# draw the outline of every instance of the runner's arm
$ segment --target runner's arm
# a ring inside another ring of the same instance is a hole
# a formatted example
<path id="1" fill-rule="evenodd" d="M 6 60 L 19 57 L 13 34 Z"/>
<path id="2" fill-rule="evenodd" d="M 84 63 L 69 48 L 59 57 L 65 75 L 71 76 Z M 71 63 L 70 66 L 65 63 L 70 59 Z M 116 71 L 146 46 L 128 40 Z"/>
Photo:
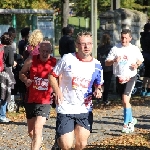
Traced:
<path id="1" fill-rule="evenodd" d="M 142 61 L 139 60 L 136 62 L 137 68 L 142 64 Z"/>
<path id="2" fill-rule="evenodd" d="M 114 64 L 115 62 L 119 62 L 120 58 L 119 56 L 116 56 L 116 53 L 114 49 L 112 48 L 108 54 L 108 55 L 105 61 L 105 66 L 110 66 Z"/>
<path id="3" fill-rule="evenodd" d="M 52 87 L 54 92 L 55 92 L 55 102 L 58 106 L 59 105 L 62 103 L 63 99 L 63 95 L 59 87 L 58 80 L 57 82 L 57 78 L 58 77 L 54 76 L 54 74 L 50 74 L 48 78 L 49 80 L 49 82 L 51 86 Z"/>
<path id="4" fill-rule="evenodd" d="M 137 68 L 141 65 L 144 60 L 143 56 L 139 48 L 138 49 L 136 54 L 137 56 L 136 62 Z"/>
<path id="5" fill-rule="evenodd" d="M 32 61 L 32 58 L 27 58 L 26 61 L 25 61 L 23 66 L 20 72 L 19 73 L 19 79 L 26 84 L 28 81 L 29 80 L 31 79 L 28 79 L 27 74 L 29 72 Z"/>
<path id="6" fill-rule="evenodd" d="M 114 61 L 115 60 L 106 60 L 105 62 L 105 66 L 109 66 L 113 65 Z"/>
<path id="7" fill-rule="evenodd" d="M 59 87 L 57 78 L 55 77 L 51 74 L 49 74 L 49 78 L 48 76 L 49 82 L 50 84 L 53 89 L 54 92 L 57 93 L 58 93 L 58 89 Z"/>

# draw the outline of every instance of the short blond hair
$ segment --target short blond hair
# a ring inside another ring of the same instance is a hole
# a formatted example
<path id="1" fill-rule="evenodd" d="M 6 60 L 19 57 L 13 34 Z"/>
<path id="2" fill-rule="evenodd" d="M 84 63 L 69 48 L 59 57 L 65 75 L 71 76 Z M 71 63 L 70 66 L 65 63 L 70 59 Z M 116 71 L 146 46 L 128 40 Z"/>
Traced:
<path id="1" fill-rule="evenodd" d="M 43 41 L 43 35 L 41 31 L 42 30 L 36 29 L 30 34 L 28 41 L 29 41 L 29 45 L 30 45 L 34 47 L 36 46 Z"/>

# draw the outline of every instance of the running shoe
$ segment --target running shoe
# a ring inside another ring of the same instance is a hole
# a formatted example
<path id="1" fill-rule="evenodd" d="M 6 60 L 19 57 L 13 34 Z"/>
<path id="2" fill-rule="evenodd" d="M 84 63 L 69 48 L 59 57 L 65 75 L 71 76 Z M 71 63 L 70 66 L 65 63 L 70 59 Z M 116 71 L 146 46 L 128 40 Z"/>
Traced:
<path id="1" fill-rule="evenodd" d="M 0 121 L 1 122 L 7 123 L 10 122 L 10 119 L 6 118 L 7 117 L 3 118 L 1 116 Z"/>
<path id="2" fill-rule="evenodd" d="M 145 95 L 146 96 L 150 96 L 150 92 L 146 92 Z"/>
<path id="3" fill-rule="evenodd" d="M 137 119 L 135 118 L 133 118 L 131 123 L 134 125 L 137 124 Z"/>
<path id="4" fill-rule="evenodd" d="M 146 96 L 147 92 L 147 90 L 146 89 L 142 89 L 140 95 L 142 96 Z"/>
<path id="5" fill-rule="evenodd" d="M 130 133 L 134 132 L 134 125 L 131 123 L 129 123 L 125 128 L 123 125 L 122 133 Z"/>
<path id="6" fill-rule="evenodd" d="M 111 101 L 104 101 L 104 105 L 106 105 L 106 106 L 111 104 Z"/>

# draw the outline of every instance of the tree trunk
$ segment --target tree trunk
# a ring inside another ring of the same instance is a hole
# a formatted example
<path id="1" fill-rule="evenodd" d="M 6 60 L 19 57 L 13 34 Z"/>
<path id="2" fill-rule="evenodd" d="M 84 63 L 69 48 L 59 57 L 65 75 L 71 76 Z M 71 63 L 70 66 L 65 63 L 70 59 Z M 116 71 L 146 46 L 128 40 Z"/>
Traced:
<path id="1" fill-rule="evenodd" d="M 66 27 L 68 25 L 69 11 L 69 0 L 61 0 L 62 4 L 62 17 L 61 21 L 62 27 Z"/>
<path id="2" fill-rule="evenodd" d="M 143 6 L 149 6 L 149 4 L 148 0 L 143 0 Z M 142 10 L 144 11 L 143 12 L 146 14 L 148 14 L 148 9 L 146 8 Z"/>

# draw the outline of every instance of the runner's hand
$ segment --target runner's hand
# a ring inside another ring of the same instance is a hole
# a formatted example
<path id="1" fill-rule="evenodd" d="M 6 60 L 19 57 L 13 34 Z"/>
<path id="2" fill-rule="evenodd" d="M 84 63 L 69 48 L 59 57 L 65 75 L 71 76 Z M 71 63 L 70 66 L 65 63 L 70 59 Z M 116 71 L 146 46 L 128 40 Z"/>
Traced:
<path id="1" fill-rule="evenodd" d="M 130 69 L 134 70 L 138 68 L 139 66 L 136 64 L 131 64 Z"/>
<path id="2" fill-rule="evenodd" d="M 102 91 L 98 90 L 100 89 L 95 89 L 95 92 L 94 90 L 93 94 L 95 97 L 96 98 L 101 98 L 102 96 Z"/>
<path id="3" fill-rule="evenodd" d="M 28 87 L 32 84 L 32 80 L 31 79 L 27 79 L 25 83 L 26 87 Z"/>
<path id="4" fill-rule="evenodd" d="M 121 60 L 121 56 L 116 56 L 114 60 L 112 61 L 117 63 Z"/>
<path id="5" fill-rule="evenodd" d="M 55 92 L 55 102 L 58 106 L 59 105 L 62 103 L 63 99 L 63 95 L 61 91 L 60 90 L 59 88 L 57 92 Z"/>

